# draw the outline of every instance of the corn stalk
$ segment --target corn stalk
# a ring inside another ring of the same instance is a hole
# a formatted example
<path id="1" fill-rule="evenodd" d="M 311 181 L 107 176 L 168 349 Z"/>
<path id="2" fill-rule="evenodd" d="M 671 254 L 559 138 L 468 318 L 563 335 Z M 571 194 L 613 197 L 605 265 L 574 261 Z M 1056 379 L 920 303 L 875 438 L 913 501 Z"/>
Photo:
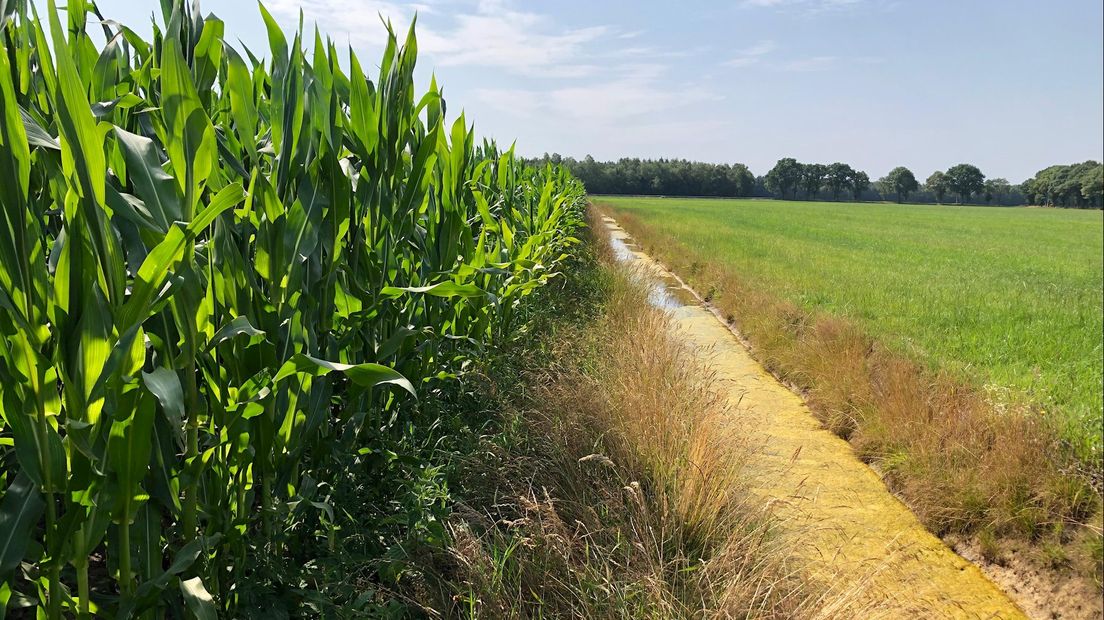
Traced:
<path id="1" fill-rule="evenodd" d="M 103 19 L 92 1 L 69 0 L 65 23 L 51 0 L 42 19 L 30 3 L 14 0 L 0 3 L 0 456 L 0 604 L 39 604 L 46 617 L 144 614 L 156 616 L 182 605 L 194 614 L 233 613 L 251 561 L 279 553 L 304 510 L 316 510 L 326 548 L 338 547 L 341 515 L 318 490 L 351 468 L 369 471 L 362 455 L 426 423 L 416 396 L 462 372 L 465 360 L 514 336 L 518 304 L 556 275 L 582 224 L 582 186 L 559 168 L 532 169 L 476 138 L 463 115 L 450 123 L 436 82 L 417 97 L 413 76 L 417 50 L 413 24 L 402 43 L 390 26 L 378 76 L 368 78 L 353 51 L 344 56 L 316 31 L 308 53 L 301 29 L 289 40 L 262 6 L 270 47 L 267 63 L 227 43 L 222 22 L 187 2 L 163 2 L 163 22 L 147 42 L 126 26 Z M 89 571 L 105 571 L 117 592 L 95 590 Z M 101 46 L 87 34 L 89 17 L 105 35 Z"/>

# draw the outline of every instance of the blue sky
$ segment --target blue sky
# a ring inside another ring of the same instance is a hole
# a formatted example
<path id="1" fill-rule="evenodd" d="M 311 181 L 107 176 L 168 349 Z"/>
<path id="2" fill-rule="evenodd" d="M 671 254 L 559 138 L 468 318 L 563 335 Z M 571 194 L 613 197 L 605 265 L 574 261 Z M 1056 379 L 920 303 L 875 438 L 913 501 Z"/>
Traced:
<path id="1" fill-rule="evenodd" d="M 987 175 L 1019 182 L 1046 165 L 1104 158 L 1104 12 L 1100 0 L 1017 1 L 769 0 L 703 1 L 559 0 L 553 3 L 506 0 L 269 0 L 265 5 L 291 30 L 300 12 L 340 43 L 354 45 L 364 65 L 378 57 L 382 35 L 378 13 L 404 27 L 417 10 L 422 83 L 434 72 L 444 89 L 451 116 L 464 108 L 480 133 L 507 143 L 516 138 L 521 153 L 557 152 L 566 155 L 677 157 L 716 162 L 743 162 L 762 175 L 782 156 L 820 162 L 845 161 L 879 177 L 896 165 L 907 165 L 920 177 L 960 162 L 976 163 Z M 256 4 L 246 1 L 203 2 L 202 9 L 226 20 L 228 34 L 259 52 L 268 51 Z M 157 1 L 99 0 L 105 15 L 148 31 L 149 16 L 159 11 Z"/>

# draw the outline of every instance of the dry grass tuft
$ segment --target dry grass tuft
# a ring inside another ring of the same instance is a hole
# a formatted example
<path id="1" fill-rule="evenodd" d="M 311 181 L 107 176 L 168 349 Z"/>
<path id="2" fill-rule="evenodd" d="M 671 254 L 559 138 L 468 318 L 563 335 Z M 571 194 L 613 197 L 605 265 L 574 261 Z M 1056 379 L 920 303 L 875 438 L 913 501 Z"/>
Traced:
<path id="1" fill-rule="evenodd" d="M 556 339 L 553 363 L 522 381 L 532 389 L 521 400 L 526 445 L 508 450 L 490 442 L 487 452 L 468 463 L 465 487 L 479 490 L 468 501 L 469 508 L 456 511 L 449 527 L 452 542 L 447 556 L 432 562 L 446 586 L 425 607 L 445 616 L 504 618 L 538 617 L 613 618 L 797 618 L 852 617 L 848 595 L 814 582 L 761 505 L 746 496 L 743 465 L 749 454 L 745 431 L 713 386 L 713 378 L 670 333 L 666 315 L 648 306 L 645 294 L 626 273 L 607 268 L 605 304 L 596 323 Z"/>

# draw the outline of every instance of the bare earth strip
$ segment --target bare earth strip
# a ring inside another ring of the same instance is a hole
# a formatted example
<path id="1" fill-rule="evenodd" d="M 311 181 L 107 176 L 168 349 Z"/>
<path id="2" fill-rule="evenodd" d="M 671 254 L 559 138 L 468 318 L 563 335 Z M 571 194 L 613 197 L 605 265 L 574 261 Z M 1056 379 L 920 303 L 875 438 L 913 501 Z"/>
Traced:
<path id="1" fill-rule="evenodd" d="M 849 444 L 823 428 L 799 396 L 780 383 L 753 359 L 745 346 L 720 318 L 699 304 L 668 303 L 679 336 L 698 349 L 711 366 L 735 410 L 752 417 L 760 435 L 753 440 L 761 446 L 750 463 L 757 487 L 751 490 L 773 505 L 773 513 L 783 521 L 787 530 L 800 532 L 800 553 L 834 582 L 836 590 L 855 592 L 857 607 L 878 608 L 878 618 L 1025 618 L 1023 612 L 973 564 L 956 554 L 921 524 L 910 510 L 888 491 L 877 474 L 857 458 Z M 621 248 L 625 258 L 662 280 L 679 280 L 646 254 Z M 625 241 L 628 236 L 609 218 L 605 220 L 613 238 Z"/>

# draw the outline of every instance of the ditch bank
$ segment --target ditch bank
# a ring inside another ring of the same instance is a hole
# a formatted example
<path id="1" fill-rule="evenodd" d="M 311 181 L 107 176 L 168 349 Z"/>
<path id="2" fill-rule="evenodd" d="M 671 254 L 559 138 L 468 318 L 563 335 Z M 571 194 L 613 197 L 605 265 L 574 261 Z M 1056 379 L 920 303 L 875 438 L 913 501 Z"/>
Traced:
<path id="1" fill-rule="evenodd" d="M 859 604 L 875 606 L 887 617 L 1024 618 L 1026 614 L 975 565 L 958 555 L 926 528 L 906 506 L 889 492 L 876 472 L 858 459 L 849 443 L 824 428 L 800 397 L 784 386 L 755 361 L 738 335 L 685 284 L 655 260 L 633 247 L 630 237 L 608 216 L 604 221 L 618 258 L 638 268 L 651 288 L 650 301 L 670 312 L 677 333 L 706 359 L 733 410 L 753 421 L 749 426 L 758 430 L 753 442 L 758 448 L 748 464 L 753 494 L 760 496 L 788 531 L 799 532 L 799 554 L 843 590 L 851 592 Z"/>

